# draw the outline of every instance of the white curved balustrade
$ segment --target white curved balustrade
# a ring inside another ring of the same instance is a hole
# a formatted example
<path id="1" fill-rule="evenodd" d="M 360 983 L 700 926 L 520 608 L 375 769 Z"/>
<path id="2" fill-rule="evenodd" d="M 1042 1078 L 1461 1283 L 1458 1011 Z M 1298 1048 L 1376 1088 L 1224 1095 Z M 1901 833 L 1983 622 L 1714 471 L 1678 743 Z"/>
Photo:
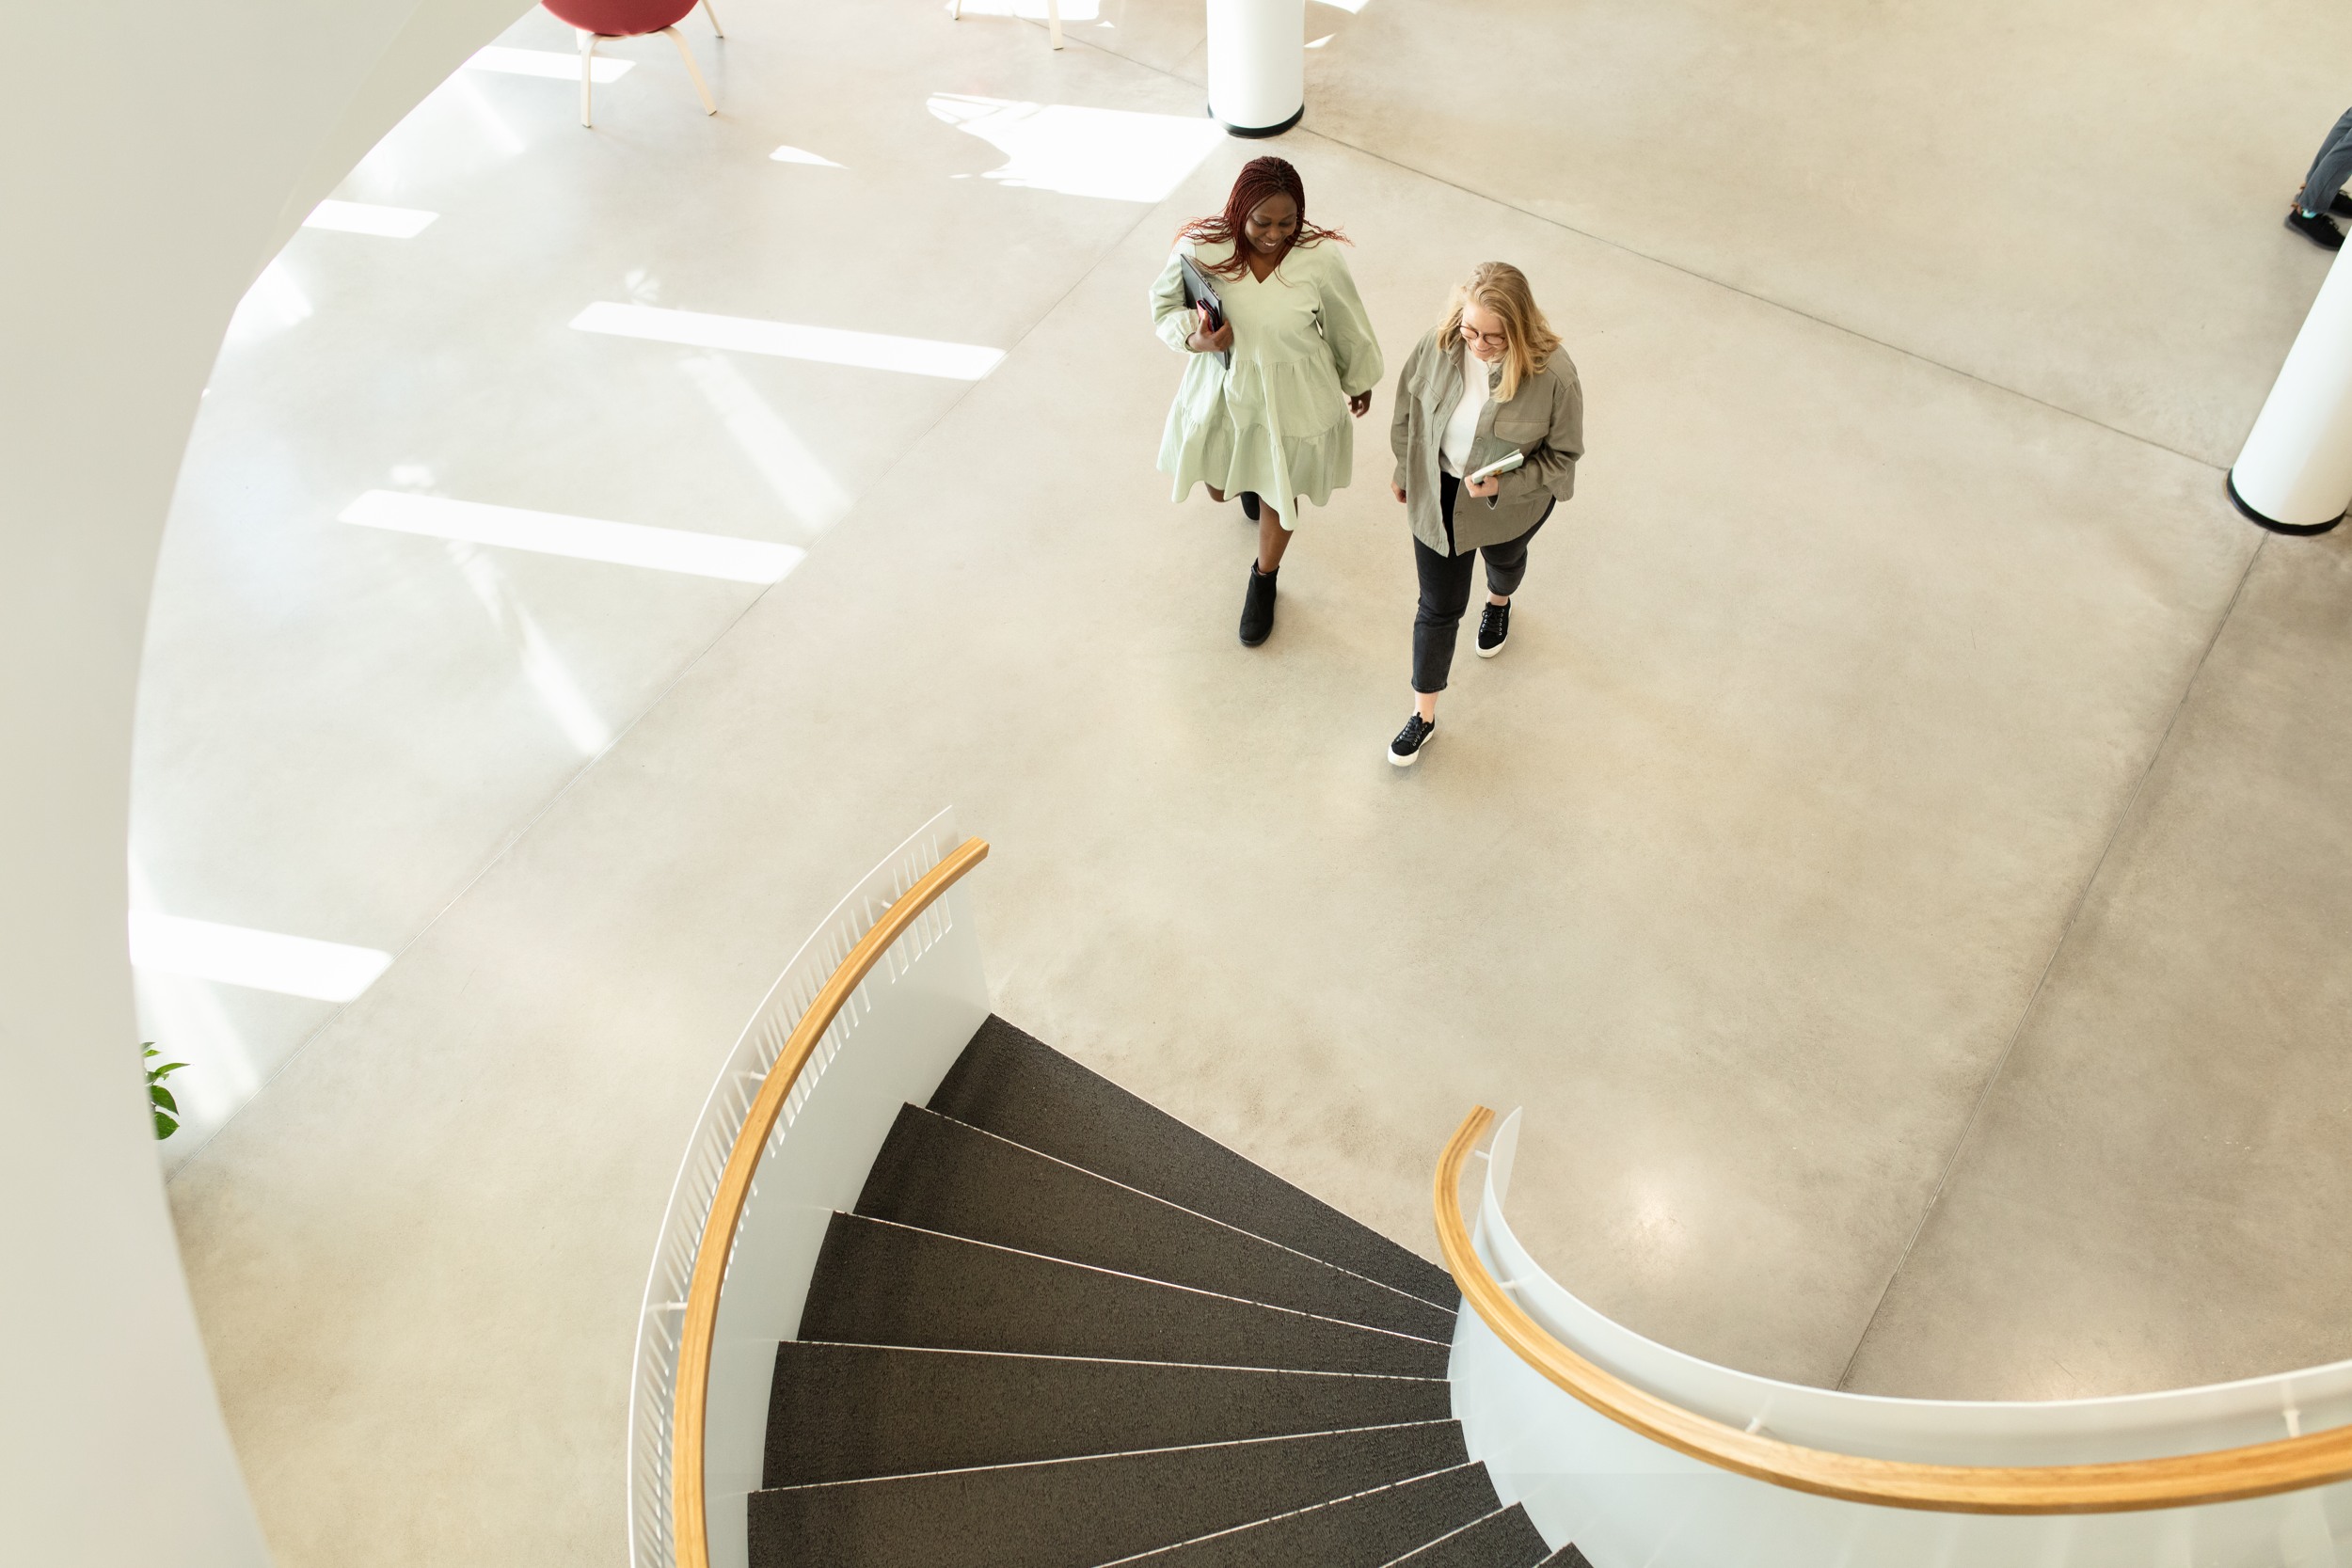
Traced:
<path id="1" fill-rule="evenodd" d="M 763 1150 L 728 1260 L 713 1340 L 703 1437 L 703 1501 L 710 1568 L 742 1568 L 747 1561 L 746 1498 L 759 1486 L 776 1343 L 795 1338 L 808 1283 L 833 1212 L 850 1210 L 903 1102 L 925 1102 L 989 1013 L 981 958 L 964 894 L 952 886 L 894 941 L 828 1027 L 797 1079 Z M 883 860 L 822 922 L 778 978 L 723 1062 L 688 1147 L 663 1221 L 641 1312 L 630 1397 L 629 1499 L 631 1568 L 673 1568 L 681 1559 L 673 1501 L 673 1415 L 684 1315 L 699 1243 L 725 1166 L 762 1085 L 796 1027 L 859 942 L 960 843 L 945 810 Z"/>
<path id="2" fill-rule="evenodd" d="M 1519 1357 L 1467 1305 L 1458 1319 L 1450 1370 L 1454 1413 L 1505 1502 L 1518 1501 L 1554 1547 L 1573 1541 L 1598 1568 L 2313 1568 L 2352 1564 L 2352 1481 L 2228 1503 L 2132 1512 L 2020 1516 L 1893 1508 L 1816 1496 L 1714 1467 L 1638 1434 L 1577 1400 Z M 2071 1465 L 2208 1452 L 2352 1423 L 2352 1361 L 2235 1383 L 2126 1397 L 2039 1402 L 1947 1402 L 1866 1396 L 1785 1383 L 1709 1363 L 1649 1340 L 1603 1316 L 1548 1275 L 1514 1236 L 1502 1210 L 1521 1119 L 1515 1111 L 1495 1133 L 1481 1196 L 1475 1246 L 1487 1268 L 1540 1326 L 1572 1351 L 1635 1386 L 1718 1421 L 1805 1447 L 1867 1457 L 1963 1465 Z"/>

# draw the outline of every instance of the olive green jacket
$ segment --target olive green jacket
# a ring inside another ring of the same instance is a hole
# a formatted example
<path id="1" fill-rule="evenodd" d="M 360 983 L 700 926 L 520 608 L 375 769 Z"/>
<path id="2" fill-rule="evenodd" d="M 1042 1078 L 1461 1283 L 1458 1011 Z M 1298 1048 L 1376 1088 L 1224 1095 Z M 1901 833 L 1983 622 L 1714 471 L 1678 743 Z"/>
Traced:
<path id="1" fill-rule="evenodd" d="M 1541 521 L 1553 504 L 1573 495 L 1576 465 L 1583 451 L 1581 390 L 1576 369 L 1565 351 L 1555 351 L 1544 370 L 1522 383 L 1507 403 L 1490 399 L 1481 414 L 1468 467 L 1474 470 L 1518 451 L 1527 453 L 1523 467 L 1501 476 L 1499 495 L 1486 499 L 1458 496 L 1452 546 L 1455 554 L 1518 538 Z M 1416 539 L 1441 555 L 1449 550 L 1439 498 L 1439 442 L 1464 390 L 1464 363 L 1477 365 L 1458 340 L 1442 346 L 1434 328 L 1420 341 L 1405 363 L 1396 393 L 1391 435 L 1397 464 L 1393 483 L 1405 489 L 1409 525 Z M 1488 372 L 1490 389 L 1501 378 L 1499 366 Z"/>

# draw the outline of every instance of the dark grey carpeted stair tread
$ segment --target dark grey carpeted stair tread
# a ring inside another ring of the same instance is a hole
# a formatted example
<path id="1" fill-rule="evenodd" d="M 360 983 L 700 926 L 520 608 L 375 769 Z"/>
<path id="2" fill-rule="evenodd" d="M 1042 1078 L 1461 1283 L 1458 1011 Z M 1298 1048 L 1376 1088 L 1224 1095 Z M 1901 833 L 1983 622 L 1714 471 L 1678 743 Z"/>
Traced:
<path id="1" fill-rule="evenodd" d="M 815 1342 L 787 1342 L 779 1346 L 769 1417 L 764 1485 L 773 1487 L 1449 1418 L 1450 1385 L 1442 1380 Z"/>
<path id="2" fill-rule="evenodd" d="M 1321 1568 L 1383 1568 L 1398 1557 L 1484 1516 L 1497 1507 L 1498 1497 L 1482 1464 L 1471 1463 L 1293 1513 L 1121 1560 L 1115 1568 L 1263 1568 L 1265 1564 L 1300 1563 Z"/>
<path id="3" fill-rule="evenodd" d="M 855 1208 L 859 1214 L 1435 1339 L 1451 1339 L 1453 1312 L 937 1113 L 911 1105 L 903 1108 L 873 1166 Z"/>
<path id="4" fill-rule="evenodd" d="M 1026 1568 L 1088 1568 L 1162 1545 L 1468 1462 L 1457 1424 L 1448 1421 L 759 1491 L 749 1498 L 750 1561 L 754 1568 L 990 1568 L 1011 1562 Z"/>
<path id="5" fill-rule="evenodd" d="M 1516 1504 L 1496 1510 L 1469 1526 L 1397 1560 L 1390 1568 L 1552 1568 L 1553 1563 L 1565 1568 L 1572 1561 L 1580 1568 L 1589 1568 L 1571 1544 L 1559 1557 L 1549 1557 L 1549 1548 L 1522 1508 Z"/>
<path id="6" fill-rule="evenodd" d="M 796 1339 L 1440 1378 L 1447 1374 L 1448 1345 L 859 1216 L 834 1214 L 820 1249 Z"/>
<path id="7" fill-rule="evenodd" d="M 934 1111 L 1413 1294 L 1451 1312 L 1459 1296 L 1446 1272 L 1041 1043 L 993 1015 L 983 1023 L 929 1103 Z"/>
<path id="8" fill-rule="evenodd" d="M 1549 1558 L 1545 1560 L 1538 1568 L 1592 1568 L 1590 1561 L 1574 1544 L 1570 1544 Z"/>

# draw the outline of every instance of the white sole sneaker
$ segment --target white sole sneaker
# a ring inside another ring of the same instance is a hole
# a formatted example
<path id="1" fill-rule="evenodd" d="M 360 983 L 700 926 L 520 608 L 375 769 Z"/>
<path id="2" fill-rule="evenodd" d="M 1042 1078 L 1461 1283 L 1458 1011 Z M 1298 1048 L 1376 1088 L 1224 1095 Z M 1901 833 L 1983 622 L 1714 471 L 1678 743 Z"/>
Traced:
<path id="1" fill-rule="evenodd" d="M 1414 765 L 1434 738 L 1435 732 L 1433 727 L 1423 737 L 1419 747 L 1412 753 L 1399 754 L 1393 748 L 1393 741 L 1387 752 L 1388 759 L 1393 767 L 1408 768 Z"/>
<path id="2" fill-rule="evenodd" d="M 1490 648 L 1484 646 L 1474 646 L 1475 653 L 1482 658 L 1491 658 L 1499 655 L 1507 644 L 1507 635 L 1503 641 L 1499 642 Z"/>

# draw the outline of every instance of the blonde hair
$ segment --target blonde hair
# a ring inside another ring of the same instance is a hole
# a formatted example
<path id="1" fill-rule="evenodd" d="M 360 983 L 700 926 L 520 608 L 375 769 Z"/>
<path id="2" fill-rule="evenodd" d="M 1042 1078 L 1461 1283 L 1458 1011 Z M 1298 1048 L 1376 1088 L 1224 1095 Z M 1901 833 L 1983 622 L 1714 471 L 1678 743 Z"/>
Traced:
<path id="1" fill-rule="evenodd" d="M 1453 291 L 1438 334 L 1439 344 L 1449 346 L 1459 338 L 1466 308 L 1473 302 L 1502 319 L 1508 341 L 1496 397 L 1504 402 L 1514 397 L 1521 382 L 1541 372 L 1561 341 L 1536 306 L 1526 275 L 1508 263 L 1491 261 L 1479 264 L 1468 279 Z"/>

